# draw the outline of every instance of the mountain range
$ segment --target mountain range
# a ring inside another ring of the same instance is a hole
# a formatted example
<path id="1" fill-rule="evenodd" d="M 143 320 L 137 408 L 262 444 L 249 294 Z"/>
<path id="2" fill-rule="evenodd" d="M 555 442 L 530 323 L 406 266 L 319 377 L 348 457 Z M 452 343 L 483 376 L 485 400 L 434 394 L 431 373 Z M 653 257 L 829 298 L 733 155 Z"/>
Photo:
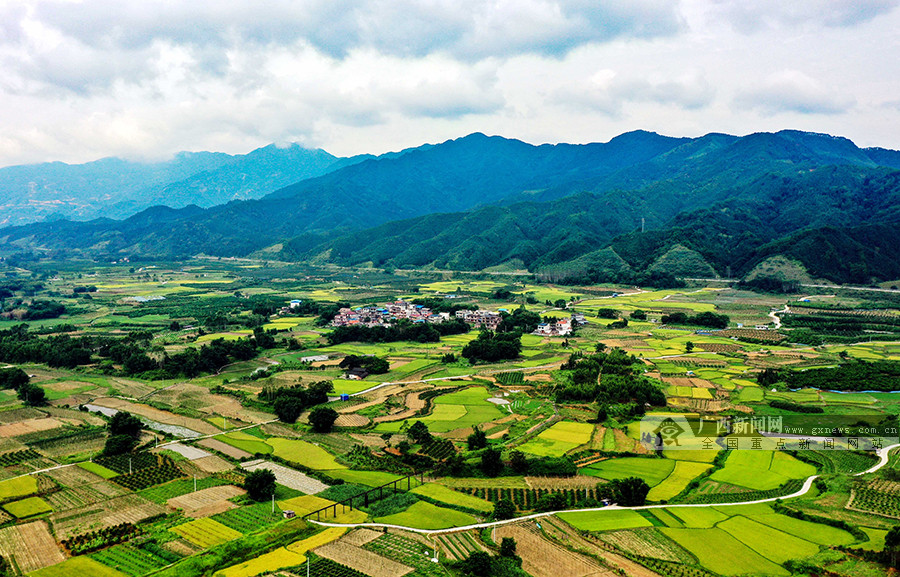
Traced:
<path id="1" fill-rule="evenodd" d="M 524 268 L 560 280 L 627 280 L 650 274 L 685 276 L 751 276 L 770 269 L 774 259 L 805 276 L 844 282 L 866 283 L 900 278 L 900 227 L 900 152 L 878 148 L 861 149 L 845 138 L 795 130 L 739 136 L 712 133 L 698 138 L 674 138 L 637 130 L 603 143 L 535 146 L 516 140 L 478 134 L 378 157 L 367 156 L 339 159 L 320 151 L 267 147 L 241 157 L 203 153 L 176 156 L 169 178 L 152 171 L 140 189 L 132 165 L 115 173 L 118 160 L 83 165 L 79 190 L 102 191 L 112 181 L 129 191 L 108 203 L 122 213 L 148 202 L 163 203 L 122 219 L 58 220 L 0 228 L 0 253 L 38 250 L 101 257 L 172 258 L 202 253 L 219 256 L 267 255 L 273 258 L 383 267 L 429 267 L 476 270 L 492 267 Z"/>

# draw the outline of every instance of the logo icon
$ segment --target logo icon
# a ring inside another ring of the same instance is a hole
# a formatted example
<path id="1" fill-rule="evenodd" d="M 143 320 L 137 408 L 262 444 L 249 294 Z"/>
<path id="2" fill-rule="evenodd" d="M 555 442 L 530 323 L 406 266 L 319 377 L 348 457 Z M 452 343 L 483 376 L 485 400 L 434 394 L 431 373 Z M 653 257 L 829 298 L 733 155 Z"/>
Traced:
<path id="1" fill-rule="evenodd" d="M 664 445 L 668 446 L 672 445 L 679 446 L 678 437 L 684 433 L 685 429 L 671 418 L 666 418 L 652 431 L 656 434 L 657 446 L 661 447 Z"/>

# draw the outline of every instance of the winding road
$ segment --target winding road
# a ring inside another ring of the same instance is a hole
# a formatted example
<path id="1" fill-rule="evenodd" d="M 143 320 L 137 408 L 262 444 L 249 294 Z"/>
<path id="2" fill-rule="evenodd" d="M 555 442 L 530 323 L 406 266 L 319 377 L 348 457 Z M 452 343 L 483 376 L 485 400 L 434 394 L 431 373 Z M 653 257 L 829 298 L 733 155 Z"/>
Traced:
<path id="1" fill-rule="evenodd" d="M 681 508 L 718 507 L 730 505 L 747 505 L 772 502 L 800 497 L 808 492 L 819 475 L 812 475 L 806 479 L 801 488 L 796 492 L 788 495 L 751 501 L 724 503 L 684 504 L 670 504 L 648 505 L 633 507 L 624 507 L 613 505 L 597 508 L 571 509 L 538 513 L 506 520 L 480 523 L 444 529 L 422 529 L 400 525 L 376 523 L 357 523 L 349 524 L 333 523 L 308 519 L 309 522 L 325 527 L 366 528 L 393 528 L 427 535 L 431 535 L 494 527 L 517 522 L 545 517 L 561 513 L 584 512 L 594 512 L 629 509 L 634 510 L 643 510 L 663 508 Z M 865 471 L 855 474 L 856 477 L 877 471 L 886 465 L 890 458 L 890 453 L 893 449 L 900 448 L 900 444 L 895 444 L 882 448 L 876 452 L 880 459 L 878 463 Z"/>

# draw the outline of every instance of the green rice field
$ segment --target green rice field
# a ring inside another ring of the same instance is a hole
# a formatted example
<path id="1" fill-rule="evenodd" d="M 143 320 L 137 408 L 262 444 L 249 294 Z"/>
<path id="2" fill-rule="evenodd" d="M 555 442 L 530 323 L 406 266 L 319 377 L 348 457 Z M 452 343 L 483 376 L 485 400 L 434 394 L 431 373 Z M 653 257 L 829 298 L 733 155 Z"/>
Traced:
<path id="1" fill-rule="evenodd" d="M 608 480 L 619 479 L 636 476 L 642 478 L 652 487 L 658 485 L 672 473 L 675 468 L 675 462 L 668 459 L 626 457 L 602 461 L 580 470 L 581 474 L 602 478 Z"/>
<path id="2" fill-rule="evenodd" d="M 601 531 L 647 527 L 653 525 L 650 521 L 636 511 L 630 510 L 610 509 L 597 511 L 584 511 L 561 513 L 556 515 L 567 523 L 578 529 L 588 531 Z"/>
<path id="3" fill-rule="evenodd" d="M 374 519 L 377 523 L 395 524 L 424 529 L 441 529 L 469 525 L 479 521 L 471 515 L 454 510 L 436 506 L 424 501 L 418 501 L 404 511 L 391 515 Z"/>

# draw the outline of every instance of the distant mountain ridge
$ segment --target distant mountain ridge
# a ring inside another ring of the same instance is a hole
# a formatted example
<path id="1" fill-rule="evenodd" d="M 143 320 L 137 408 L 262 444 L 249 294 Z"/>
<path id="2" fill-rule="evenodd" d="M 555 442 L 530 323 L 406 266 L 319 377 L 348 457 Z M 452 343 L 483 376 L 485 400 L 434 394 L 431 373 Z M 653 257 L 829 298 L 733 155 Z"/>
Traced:
<path id="1" fill-rule="evenodd" d="M 90 255 L 164 257 L 193 255 L 246 256 L 265 249 L 269 256 L 351 265 L 442 267 L 477 270 L 513 261 L 532 270 L 597 278 L 605 267 L 635 274 L 663 274 L 668 270 L 743 274 L 765 258 L 788 253 L 824 278 L 869 280 L 888 277 L 900 260 L 891 250 L 865 248 L 866 233 L 880 226 L 888 239 L 900 220 L 900 153 L 883 149 L 861 149 L 845 138 L 790 130 L 739 137 L 714 133 L 696 138 L 672 138 L 645 131 L 628 132 L 605 143 L 537 145 L 480 133 L 379 157 L 359 158 L 325 174 L 299 181 L 256 200 L 237 200 L 209 208 L 150 209 L 120 221 L 52 222 L 0 229 L 0 253 L 29 249 L 75 251 Z M 827 239 L 843 257 L 852 253 L 868 260 L 853 270 L 823 266 L 811 238 Z M 798 248 L 785 240 L 803 239 Z"/>
<path id="2" fill-rule="evenodd" d="M 257 198 L 297 181 L 318 176 L 368 158 L 364 156 L 340 159 L 320 149 L 305 149 L 296 144 L 285 146 L 269 145 L 242 155 L 206 152 L 181 152 L 168 161 L 143 163 L 111 158 L 80 164 L 67 164 L 58 162 L 0 168 L 0 227 L 63 218 L 75 220 L 87 220 L 98 217 L 125 218 L 156 204 L 178 209 L 191 204 L 210 207 L 231 201 Z"/>

